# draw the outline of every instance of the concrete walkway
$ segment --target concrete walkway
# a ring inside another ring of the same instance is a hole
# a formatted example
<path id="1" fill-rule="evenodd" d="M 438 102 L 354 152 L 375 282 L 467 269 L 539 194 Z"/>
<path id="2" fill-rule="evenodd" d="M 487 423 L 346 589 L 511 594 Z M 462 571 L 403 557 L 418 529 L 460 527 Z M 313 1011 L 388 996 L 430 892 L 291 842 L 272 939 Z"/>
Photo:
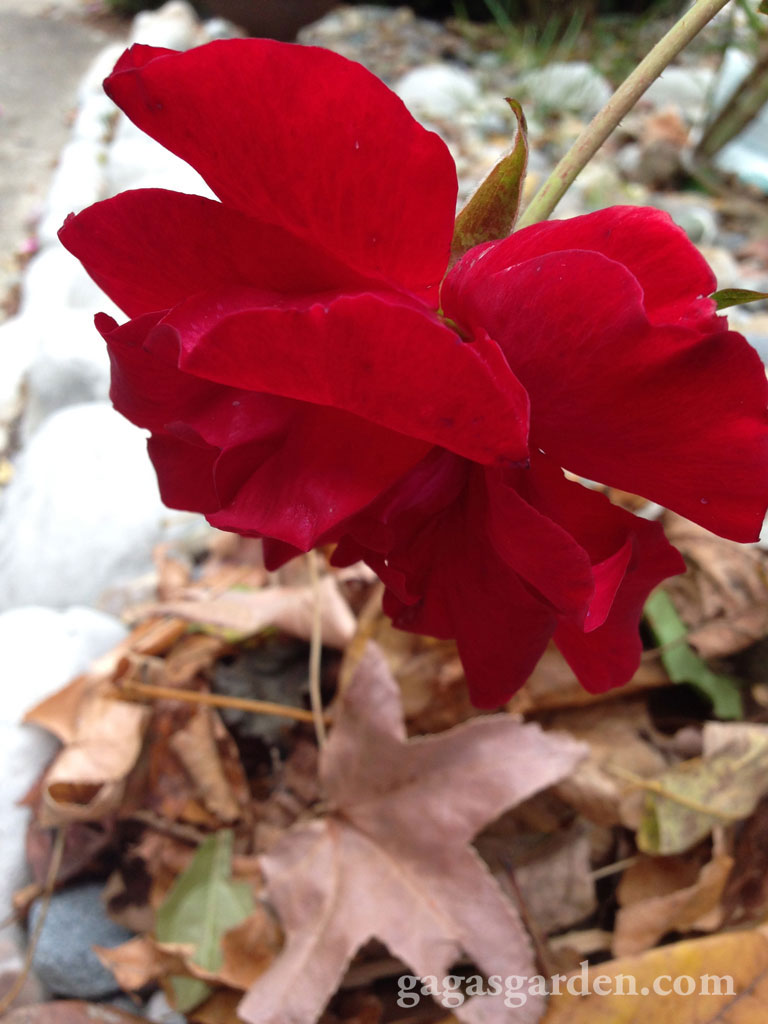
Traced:
<path id="1" fill-rule="evenodd" d="M 20 265 L 19 256 L 28 241 L 34 220 L 46 195 L 57 157 L 68 136 L 77 85 L 95 55 L 109 42 L 124 36 L 128 25 L 95 12 L 98 6 L 83 0 L 0 0 L 0 321 L 12 310 Z"/>

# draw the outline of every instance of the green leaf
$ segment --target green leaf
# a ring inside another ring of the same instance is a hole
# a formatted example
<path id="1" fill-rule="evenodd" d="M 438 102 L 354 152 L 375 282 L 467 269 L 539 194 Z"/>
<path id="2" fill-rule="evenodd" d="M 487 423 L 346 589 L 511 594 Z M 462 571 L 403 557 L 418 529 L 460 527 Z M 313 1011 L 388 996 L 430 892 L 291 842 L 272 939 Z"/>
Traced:
<path id="1" fill-rule="evenodd" d="M 514 144 L 510 153 L 503 157 L 481 184 L 457 217 L 451 249 L 451 264 L 455 262 L 471 248 L 483 242 L 504 238 L 511 233 L 517 219 L 528 160 L 527 126 L 522 108 L 518 101 L 507 97 L 507 102 L 515 115 L 517 128 Z"/>
<path id="2" fill-rule="evenodd" d="M 220 941 L 225 933 L 239 924 L 254 911 L 254 901 L 250 886 L 246 882 L 232 881 L 231 874 L 233 832 L 225 829 L 213 834 L 200 846 L 188 868 L 178 877 L 156 915 L 156 937 L 160 943 L 181 943 L 193 946 L 192 962 L 207 970 L 216 972 L 224 960 Z M 210 993 L 211 987 L 197 978 L 173 977 L 172 982 L 177 1010 L 184 1013 L 199 1005 Z"/>
<path id="3" fill-rule="evenodd" d="M 687 629 L 680 618 L 670 597 L 663 589 L 658 589 L 650 595 L 645 605 L 644 615 L 661 649 L 661 662 L 674 683 L 690 683 L 711 701 L 714 714 L 721 719 L 737 719 L 743 716 L 742 698 L 736 680 L 726 675 L 713 672 L 686 641 Z"/>
<path id="4" fill-rule="evenodd" d="M 722 289 L 709 296 L 715 300 L 717 310 L 725 309 L 737 305 L 768 299 L 768 292 L 761 292 L 744 289 Z"/>

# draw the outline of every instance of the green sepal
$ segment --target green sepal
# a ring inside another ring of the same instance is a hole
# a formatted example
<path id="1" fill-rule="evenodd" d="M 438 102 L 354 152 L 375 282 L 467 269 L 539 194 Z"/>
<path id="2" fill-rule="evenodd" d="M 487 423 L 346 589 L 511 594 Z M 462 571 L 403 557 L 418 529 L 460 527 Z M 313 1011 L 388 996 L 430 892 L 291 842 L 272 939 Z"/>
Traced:
<path id="1" fill-rule="evenodd" d="M 734 306 L 753 302 L 768 299 L 768 292 L 761 292 L 744 289 L 727 288 L 717 291 L 710 296 L 716 303 L 717 310 L 721 310 Z M 764 1 L 768 4 L 768 0 Z"/>
<path id="2" fill-rule="evenodd" d="M 521 105 L 517 100 L 505 98 L 518 121 L 513 149 L 500 160 L 481 184 L 457 217 L 451 249 L 451 266 L 472 247 L 484 242 L 504 238 L 510 234 L 517 220 L 528 161 L 528 145 L 526 120 Z"/>

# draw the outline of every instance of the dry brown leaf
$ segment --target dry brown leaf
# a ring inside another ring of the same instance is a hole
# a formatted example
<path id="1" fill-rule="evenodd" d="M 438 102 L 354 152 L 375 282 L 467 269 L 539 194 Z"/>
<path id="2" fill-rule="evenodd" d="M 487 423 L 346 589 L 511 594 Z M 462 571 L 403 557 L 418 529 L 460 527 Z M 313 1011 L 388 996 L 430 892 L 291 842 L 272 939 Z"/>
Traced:
<path id="1" fill-rule="evenodd" d="M 591 821 L 604 826 L 622 825 L 635 828 L 642 817 L 643 794 L 637 792 L 622 773 L 628 772 L 637 777 L 655 776 L 666 767 L 666 759 L 645 737 L 653 736 L 655 731 L 644 703 L 636 700 L 619 703 L 602 703 L 593 707 L 558 713 L 546 718 L 547 726 L 566 731 L 578 739 L 588 742 L 591 753 L 557 789 L 558 794 Z"/>
<path id="2" fill-rule="evenodd" d="M 768 634 L 768 554 L 762 549 L 726 540 L 672 513 L 665 513 L 664 524 L 669 539 L 683 554 L 689 567 L 688 572 L 666 582 L 665 587 L 673 598 L 679 614 L 690 630 L 688 639 L 702 657 L 707 658 L 728 655 L 744 649 Z"/>
<path id="3" fill-rule="evenodd" d="M 191 590 L 188 598 L 137 606 L 129 611 L 134 621 L 147 616 L 167 615 L 181 617 L 187 621 L 221 629 L 240 638 L 252 636 L 270 625 L 307 641 L 310 639 L 315 596 L 312 586 L 270 586 L 255 590 L 229 590 L 220 594 L 210 592 L 200 587 Z M 327 575 L 320 581 L 319 592 L 322 614 L 322 633 L 324 645 L 343 649 L 355 632 L 355 619 L 333 576 Z"/>
<path id="4" fill-rule="evenodd" d="M 720 906 L 724 888 L 732 868 L 733 858 L 721 851 L 701 867 L 691 858 L 672 857 L 664 858 L 642 857 L 627 869 L 620 882 L 617 894 L 621 905 L 617 915 L 612 949 L 615 957 L 641 952 L 654 946 L 662 936 L 671 931 L 714 930 L 722 924 L 722 912 L 713 914 Z"/>
<path id="5" fill-rule="evenodd" d="M 764 1024 L 768 994 L 768 936 L 763 928 L 752 931 L 725 933 L 663 946 L 645 953 L 598 964 L 586 971 L 583 992 L 580 976 L 574 976 L 570 992 L 562 982 L 559 994 L 552 994 L 542 1024 L 637 1024 L 648 1021 L 658 1024 Z M 672 987 L 675 983 L 687 994 L 677 994 Z M 660 984 L 663 994 L 655 990 Z"/>
<path id="6" fill-rule="evenodd" d="M 331 735 L 321 754 L 320 775 L 330 812 L 328 817 L 294 825 L 262 861 L 270 900 L 286 933 L 286 946 L 273 965 L 252 987 L 238 1012 L 249 1024 L 311 1024 L 339 984 L 355 951 L 374 935 L 419 975 L 440 975 L 464 952 L 486 973 L 534 973 L 533 951 L 517 914 L 469 842 L 479 829 L 502 812 L 567 775 L 585 752 L 584 745 L 521 723 L 504 714 L 478 718 L 442 734 L 407 740 L 398 688 L 379 649 L 371 645 L 339 702 Z M 466 1003 L 458 1014 L 462 1022 L 505 1022 L 508 1015 L 502 1003 L 481 996 Z M 518 1018 L 521 1024 L 534 1024 L 542 1005 L 534 999 Z"/>
<path id="7" fill-rule="evenodd" d="M 248 798 L 248 793 L 239 786 L 239 792 L 235 792 L 226 776 L 217 744 L 224 741 L 228 735 L 220 719 L 211 709 L 202 707 L 197 709 L 184 728 L 174 734 L 170 739 L 170 747 L 179 758 L 194 784 L 207 809 L 224 823 L 232 823 L 240 817 Z"/>
<path id="8" fill-rule="evenodd" d="M 756 810 L 737 835 L 734 848 L 734 867 L 728 882 L 723 900 L 726 910 L 726 918 L 728 922 L 757 921 L 764 918 L 768 904 L 768 798 L 763 798 Z"/>

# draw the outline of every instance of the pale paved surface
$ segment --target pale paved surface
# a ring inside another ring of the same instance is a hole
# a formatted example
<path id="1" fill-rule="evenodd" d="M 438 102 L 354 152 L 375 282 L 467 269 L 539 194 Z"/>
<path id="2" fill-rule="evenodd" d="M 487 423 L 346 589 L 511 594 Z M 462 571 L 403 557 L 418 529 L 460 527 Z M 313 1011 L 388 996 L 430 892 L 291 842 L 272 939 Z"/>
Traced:
<path id="1" fill-rule="evenodd" d="M 30 233 L 30 227 L 45 197 L 58 154 L 67 139 L 78 83 L 96 54 L 107 44 L 125 33 L 127 28 L 114 20 L 93 15 L 94 5 L 74 0 L 0 0 L 0 306 L 9 304 L 9 293 L 18 276 L 18 254 Z M 0 307 L 0 320 L 6 315 Z"/>

